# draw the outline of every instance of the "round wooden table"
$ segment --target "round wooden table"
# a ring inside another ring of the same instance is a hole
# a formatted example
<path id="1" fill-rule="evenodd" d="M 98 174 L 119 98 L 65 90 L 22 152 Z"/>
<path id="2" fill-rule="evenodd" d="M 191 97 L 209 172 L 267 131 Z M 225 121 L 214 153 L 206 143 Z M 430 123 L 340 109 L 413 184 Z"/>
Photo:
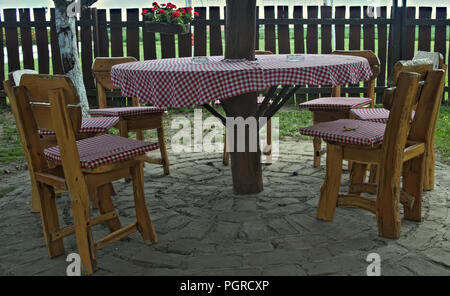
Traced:
<path id="1" fill-rule="evenodd" d="M 262 113 L 261 108 L 267 108 L 269 99 L 273 102 L 264 116 L 271 117 L 293 96 L 300 85 L 338 85 L 353 84 L 370 79 L 372 72 L 367 59 L 353 56 L 331 55 L 306 55 L 302 57 L 283 55 L 259 55 L 254 61 L 242 60 L 228 60 L 223 57 L 208 57 L 204 60 L 199 62 L 190 58 L 181 58 L 154 60 L 135 62 L 117 65 L 112 68 L 111 77 L 114 84 L 121 89 L 124 96 L 133 97 L 139 97 L 140 103 L 164 107 L 204 106 L 213 101 L 220 100 L 227 116 L 232 118 L 241 117 L 245 118 L 254 117 L 258 120 Z M 231 152 L 232 172 L 235 193 L 249 194 L 263 191 L 260 155 L 260 149 L 256 152 L 249 152 L 246 142 L 246 152 Z M 271 89 L 259 110 L 257 104 L 257 93 L 269 88 Z M 235 126 L 229 133 L 237 133 Z M 278 93 L 277 86 L 284 86 Z M 248 131 L 246 137 L 250 136 Z"/>

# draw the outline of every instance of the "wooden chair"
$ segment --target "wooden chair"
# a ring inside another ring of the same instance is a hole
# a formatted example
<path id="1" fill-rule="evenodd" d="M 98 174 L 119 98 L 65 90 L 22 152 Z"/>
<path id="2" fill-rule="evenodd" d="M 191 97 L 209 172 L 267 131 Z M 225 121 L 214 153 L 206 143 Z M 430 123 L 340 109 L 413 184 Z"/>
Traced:
<path id="1" fill-rule="evenodd" d="M 307 109 L 313 112 L 313 120 L 314 124 L 342 119 L 351 119 L 350 110 L 356 108 L 374 107 L 375 83 L 376 79 L 380 73 L 380 62 L 377 56 L 370 50 L 365 50 L 363 51 L 336 51 L 332 53 L 336 55 L 342 55 L 357 56 L 366 58 L 370 65 L 373 75 L 368 82 L 366 98 L 356 97 L 341 97 L 341 85 L 333 86 L 332 97 L 315 99 L 298 105 L 300 109 Z M 325 154 L 327 151 L 322 149 L 322 142 L 320 138 L 313 138 L 314 154 L 314 167 L 320 166 L 321 155 Z"/>
<path id="2" fill-rule="evenodd" d="M 132 98 L 133 107 L 117 108 L 108 108 L 106 100 L 106 90 L 114 90 L 119 89 L 112 84 L 111 77 L 111 68 L 115 65 L 138 61 L 133 57 L 113 58 L 99 57 L 94 60 L 92 71 L 96 80 L 97 86 L 99 109 L 92 109 L 89 113 L 94 116 L 115 117 L 119 117 L 119 122 L 116 127 L 120 130 L 120 135 L 127 138 L 129 132 L 135 131 L 137 140 L 144 140 L 144 130 L 158 129 L 157 130 L 161 155 L 161 159 L 154 159 L 145 155 L 145 161 L 150 163 L 162 165 L 166 175 L 169 175 L 169 161 L 164 136 L 163 116 L 166 115 L 166 108 L 152 107 L 141 107 L 137 98 Z"/>
<path id="3" fill-rule="evenodd" d="M 83 118 L 80 130 L 76 134 L 77 141 L 78 140 L 108 133 L 109 130 L 119 122 L 119 117 L 99 117 L 97 118 Z M 20 70 L 9 73 L 9 80 L 6 82 L 7 86 L 5 90 L 8 97 L 12 96 L 11 88 L 21 84 L 25 86 L 29 83 L 34 83 L 34 80 L 23 82 L 21 79 L 24 74 L 38 74 L 35 70 Z M 40 129 L 39 132 L 41 144 L 43 148 L 49 148 L 57 145 L 56 136 L 55 131 Z M 40 212 L 40 205 L 35 181 L 33 176 L 31 176 L 32 193 L 31 208 L 31 212 L 36 213 Z M 30 164 L 27 157 L 28 167 Z"/>
<path id="4" fill-rule="evenodd" d="M 423 180 L 425 168 L 424 164 L 425 154 L 432 128 L 430 124 L 437 115 L 444 85 L 445 73 L 442 69 L 428 72 L 424 86 L 421 89 L 419 103 L 414 120 L 411 124 L 411 112 L 419 90 L 421 74 L 401 72 L 396 89 L 390 89 L 386 92 L 393 92 L 394 100 L 387 124 L 355 120 L 340 120 L 332 122 L 321 123 L 301 130 L 302 135 L 321 137 L 327 142 L 327 164 L 325 180 L 320 192 L 320 199 L 316 216 L 321 220 L 332 221 L 337 206 L 362 208 L 376 214 L 378 222 L 378 229 L 381 236 L 392 238 L 398 238 L 400 234 L 401 220 L 398 206 L 399 200 L 404 206 L 405 218 L 416 221 L 421 221 L 421 204 Z M 353 161 L 352 173 L 364 172 L 369 164 L 378 164 L 379 180 L 378 184 L 370 184 L 364 183 L 363 174 L 357 174 L 358 178 L 353 177 L 350 189 L 354 193 L 343 195 L 339 194 L 343 160 Z M 360 196 L 361 191 L 376 194 L 376 199 Z M 403 191 L 400 187 L 400 179 L 403 168 Z"/>
<path id="5" fill-rule="evenodd" d="M 267 159 L 266 164 L 271 164 L 272 162 L 272 121 L 270 118 L 267 122 L 267 127 L 266 146 L 263 150 L 264 155 L 266 155 Z M 227 166 L 229 165 L 230 154 L 227 150 L 227 139 L 226 128 L 225 131 L 225 138 L 224 145 L 223 160 L 223 164 Z M 257 50 L 256 52 L 255 50 L 255 55 L 271 55 L 274 54 L 270 51 L 263 51 Z M 258 99 L 258 106 L 259 106 L 263 103 L 264 97 L 265 96 L 259 96 Z M 215 102 L 218 107 L 220 104 L 220 100 L 219 100 Z M 270 103 L 267 107 L 266 112 L 269 107 L 270 107 Z M 264 116 L 264 113 L 261 115 Z"/>
<path id="6" fill-rule="evenodd" d="M 22 79 L 35 82 L 12 88 L 5 82 L 5 86 L 9 88 L 11 104 L 24 148 L 29 159 L 29 169 L 36 182 L 41 205 L 41 214 L 43 231 L 50 258 L 64 254 L 63 238 L 75 232 L 83 273 L 92 274 L 96 269 L 97 262 L 95 256 L 95 252 L 113 242 L 123 238 L 134 232 L 139 231 L 146 242 L 156 242 L 157 238 L 145 204 L 143 184 L 143 156 L 146 152 L 158 149 L 158 144 L 128 139 L 110 135 L 103 135 L 76 141 L 76 132 L 80 129 L 82 120 L 81 109 L 76 91 L 70 79 L 64 76 L 38 75 L 24 75 Z M 122 227 L 110 197 L 112 181 L 132 176 L 137 221 L 126 227 Z M 62 229 L 59 221 L 54 188 L 64 188 L 69 191 L 74 221 L 74 226 Z M 39 129 L 55 130 L 58 146 L 45 149 L 41 146 Z M 106 223 L 112 233 L 95 242 L 92 235 L 92 227 L 101 223 Z M 100 216 L 91 218 L 89 195 L 98 195 Z M 51 161 L 55 166 L 48 166 Z"/>
<path id="7" fill-rule="evenodd" d="M 419 52 L 412 61 L 401 61 L 397 62 L 389 79 L 388 84 L 390 87 L 395 86 L 398 79 L 399 74 L 404 71 L 409 72 L 416 72 L 425 75 L 431 68 L 447 70 L 447 66 L 444 62 L 443 54 L 431 52 Z M 376 122 L 386 123 L 389 116 L 389 111 L 392 105 L 392 96 L 385 96 L 383 99 L 383 108 L 378 108 L 356 109 L 351 110 L 352 115 L 355 119 Z M 430 145 L 427 145 L 426 162 L 426 172 L 424 182 L 424 190 L 434 190 L 434 164 L 435 160 L 434 145 L 434 136 L 431 141 Z M 371 175 L 371 180 L 376 181 L 376 171 L 372 170 Z M 412 108 L 415 110 L 417 105 Z M 436 122 L 431 123 L 435 126 Z"/>

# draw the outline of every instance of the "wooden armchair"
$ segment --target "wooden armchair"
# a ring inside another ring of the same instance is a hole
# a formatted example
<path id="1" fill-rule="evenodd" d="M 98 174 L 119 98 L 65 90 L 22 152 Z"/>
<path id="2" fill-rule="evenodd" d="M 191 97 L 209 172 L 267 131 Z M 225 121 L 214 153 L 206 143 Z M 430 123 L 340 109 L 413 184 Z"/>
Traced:
<path id="1" fill-rule="evenodd" d="M 404 205 L 405 218 L 417 221 L 421 221 L 421 203 L 423 178 L 425 169 L 424 162 L 427 142 L 432 128 L 430 124 L 437 115 L 444 85 L 445 73 L 442 69 L 428 72 L 424 86 L 420 89 L 421 74 L 404 72 L 399 75 L 399 79 L 396 89 L 390 89 L 386 92 L 394 92 L 394 101 L 387 124 L 355 120 L 340 120 L 332 122 L 321 123 L 301 130 L 302 135 L 319 137 L 327 141 L 327 164 L 325 180 L 321 189 L 317 215 L 320 220 L 332 221 L 337 206 L 362 208 L 376 214 L 378 222 L 378 229 L 381 236 L 392 238 L 400 237 L 401 221 L 398 205 L 399 201 Z M 339 195 L 343 160 L 353 161 L 352 173 L 357 171 L 364 172 L 369 164 L 378 164 L 379 183 L 364 184 L 364 179 L 352 178 L 351 191 L 356 192 L 366 192 L 376 194 L 376 199 L 361 196 L 357 194 Z M 411 113 L 416 97 L 420 90 L 420 100 L 414 120 L 411 124 Z M 400 179 L 403 169 L 403 191 L 400 187 Z"/>
<path id="2" fill-rule="evenodd" d="M 402 72 L 415 72 L 425 76 L 427 72 L 433 68 L 447 71 L 447 66 L 444 62 L 443 54 L 428 52 L 419 52 L 412 61 L 401 61 L 397 62 L 389 79 L 388 84 L 391 87 L 397 84 L 399 74 Z M 389 116 L 389 111 L 393 103 L 392 96 L 386 95 L 383 98 L 383 108 L 377 108 L 355 109 L 351 110 L 351 114 L 355 119 L 376 122 L 386 123 Z M 431 142 L 427 147 L 426 160 L 426 172 L 424 182 L 424 190 L 434 190 L 434 164 L 435 160 L 434 147 L 434 137 L 432 137 Z M 377 179 L 373 170 L 371 178 L 373 181 Z M 436 122 L 432 122 L 433 126 L 436 126 Z M 413 108 L 415 111 L 417 104 Z M 414 117 L 414 111 L 413 112 L 413 119 Z"/>
<path id="3" fill-rule="evenodd" d="M 158 149 L 158 144 L 128 139 L 110 135 L 103 135 L 76 141 L 76 132 L 80 129 L 82 122 L 81 109 L 76 91 L 70 79 L 64 76 L 38 75 L 24 75 L 23 79 L 35 81 L 25 86 L 20 86 L 10 89 L 11 103 L 22 142 L 30 161 L 29 169 L 36 182 L 41 205 L 41 214 L 43 231 L 50 258 L 64 254 L 63 238 L 75 233 L 83 272 L 90 275 L 95 271 L 97 263 L 95 256 L 95 252 L 113 242 L 123 238 L 134 232 L 139 231 L 146 242 L 157 242 L 156 235 L 145 204 L 143 184 L 143 156 L 146 152 Z M 122 227 L 110 197 L 111 182 L 123 178 L 132 176 L 137 221 L 126 227 Z M 74 226 L 62 229 L 59 222 L 54 188 L 64 188 L 69 191 L 74 221 Z M 45 149 L 41 147 L 39 129 L 54 131 L 56 135 L 58 146 Z M 106 223 L 112 233 L 95 242 L 92 235 L 92 227 L 101 223 Z M 100 216 L 91 218 L 89 195 L 97 194 Z M 49 161 L 55 165 L 49 166 Z"/>
<path id="4" fill-rule="evenodd" d="M 332 54 L 339 55 L 346 55 L 363 57 L 367 59 L 370 65 L 373 75 L 368 82 L 367 93 L 367 98 L 355 97 L 341 97 L 341 85 L 333 86 L 332 97 L 315 99 L 298 105 L 300 109 L 307 109 L 313 112 L 313 120 L 314 124 L 325 122 L 334 121 L 340 119 L 351 119 L 350 110 L 356 108 L 374 107 L 375 81 L 380 73 L 380 66 L 381 64 L 377 56 L 371 50 L 365 50 L 363 51 L 336 51 Z M 320 138 L 313 138 L 314 154 L 314 159 L 313 163 L 315 168 L 320 165 L 321 157 L 327 151 L 322 149 L 321 140 Z"/>
<path id="5" fill-rule="evenodd" d="M 266 145 L 263 151 L 264 155 L 266 155 L 267 159 L 266 164 L 271 164 L 272 162 L 272 121 L 270 118 L 267 122 L 267 128 Z M 230 155 L 228 151 L 227 150 L 227 139 L 226 128 L 225 130 L 225 138 L 224 145 L 223 160 L 223 164 L 227 166 L 229 163 Z M 263 51 L 257 50 L 256 52 L 255 50 L 255 55 L 271 55 L 274 54 L 270 51 Z M 265 96 L 261 96 L 259 97 L 258 98 L 258 106 L 259 106 L 263 103 L 264 97 Z M 216 105 L 220 105 L 220 100 L 216 101 Z M 266 110 L 270 107 L 269 103 Z M 262 117 L 264 114 L 263 112 Z"/>
<path id="6" fill-rule="evenodd" d="M 137 97 L 132 99 L 134 107 L 116 108 L 108 108 L 106 98 L 106 90 L 114 90 L 119 89 L 114 86 L 111 80 L 111 68 L 115 65 L 138 61 L 132 57 L 115 58 L 97 57 L 94 62 L 92 69 L 97 85 L 99 109 L 94 109 L 90 110 L 90 114 L 94 116 L 113 117 L 119 117 L 119 122 L 116 126 L 120 131 L 120 135 L 127 138 L 129 132 L 135 131 L 137 140 L 144 140 L 144 135 L 143 131 L 153 129 L 157 129 L 161 159 L 156 159 L 146 156 L 145 161 L 150 163 L 162 165 L 166 175 L 169 175 L 169 163 L 164 136 L 163 116 L 166 115 L 166 108 L 152 107 L 140 107 Z"/>
<path id="7" fill-rule="evenodd" d="M 80 129 L 77 131 L 76 136 L 77 140 L 79 140 L 91 137 L 108 133 L 109 130 L 119 122 L 119 117 L 99 117 L 97 118 L 83 118 Z M 38 86 L 32 84 L 37 82 L 33 79 L 28 79 L 25 75 L 25 80 L 21 77 L 26 74 L 39 74 L 33 70 L 19 70 L 9 73 L 9 80 L 4 82 L 6 93 L 8 97 L 12 97 L 12 87 L 20 85 L 24 86 L 28 86 L 35 89 Z M 41 147 L 46 148 L 52 147 L 57 145 L 56 132 L 43 129 L 39 129 Z M 37 188 L 33 176 L 29 176 L 31 177 L 32 193 L 31 212 L 37 213 L 40 212 L 40 205 L 37 193 Z M 28 166 L 30 167 L 28 156 L 27 158 Z"/>

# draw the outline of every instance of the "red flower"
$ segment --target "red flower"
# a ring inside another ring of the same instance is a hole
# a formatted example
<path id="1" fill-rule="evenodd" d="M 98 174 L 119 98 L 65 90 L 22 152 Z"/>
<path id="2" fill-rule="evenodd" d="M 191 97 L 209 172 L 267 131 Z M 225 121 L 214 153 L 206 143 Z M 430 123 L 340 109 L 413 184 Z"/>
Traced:
<path id="1" fill-rule="evenodd" d="M 146 15 L 149 11 L 148 9 L 144 9 L 142 12 L 142 15 Z"/>
<path id="2" fill-rule="evenodd" d="M 194 9 L 191 7 L 186 8 L 187 11 L 192 11 Z"/>
<path id="3" fill-rule="evenodd" d="M 199 17 L 199 13 L 198 12 L 194 12 L 194 16 L 197 17 Z"/>
<path id="4" fill-rule="evenodd" d="M 159 4 L 157 2 L 153 2 L 152 6 L 153 5 L 155 7 L 159 7 Z"/>
<path id="5" fill-rule="evenodd" d="M 176 9 L 177 7 L 177 6 L 169 2 L 170 3 L 167 3 L 166 7 L 170 8 L 171 9 Z"/>
<path id="6" fill-rule="evenodd" d="M 183 14 L 187 14 L 186 13 L 185 9 L 181 8 L 177 10 Z"/>
<path id="7" fill-rule="evenodd" d="M 173 12 L 172 14 L 172 18 L 174 18 L 174 19 L 179 17 L 180 16 L 179 12 Z"/>
<path id="8" fill-rule="evenodd" d="M 165 12 L 165 10 L 164 9 L 160 9 L 159 12 L 159 13 L 164 14 Z"/>

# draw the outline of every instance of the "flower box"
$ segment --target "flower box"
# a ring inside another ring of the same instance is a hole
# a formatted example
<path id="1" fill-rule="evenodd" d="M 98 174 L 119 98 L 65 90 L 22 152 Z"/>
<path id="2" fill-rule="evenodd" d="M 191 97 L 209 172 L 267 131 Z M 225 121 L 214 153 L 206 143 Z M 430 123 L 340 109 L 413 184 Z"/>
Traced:
<path id="1" fill-rule="evenodd" d="M 198 12 L 193 12 L 193 7 L 181 8 L 177 8 L 177 6 L 171 3 L 161 4 L 161 5 L 154 1 L 152 9 L 144 9 L 142 13 L 145 24 L 145 30 L 148 32 L 157 32 L 170 35 L 181 34 L 186 34 L 190 33 L 190 23 L 194 18 L 199 16 Z"/>
<path id="2" fill-rule="evenodd" d="M 182 34 L 186 34 L 190 33 L 190 24 L 186 24 L 183 26 L 179 24 L 173 24 L 169 23 L 157 22 L 145 21 L 145 30 L 148 32 L 157 32 L 170 35 Z"/>

